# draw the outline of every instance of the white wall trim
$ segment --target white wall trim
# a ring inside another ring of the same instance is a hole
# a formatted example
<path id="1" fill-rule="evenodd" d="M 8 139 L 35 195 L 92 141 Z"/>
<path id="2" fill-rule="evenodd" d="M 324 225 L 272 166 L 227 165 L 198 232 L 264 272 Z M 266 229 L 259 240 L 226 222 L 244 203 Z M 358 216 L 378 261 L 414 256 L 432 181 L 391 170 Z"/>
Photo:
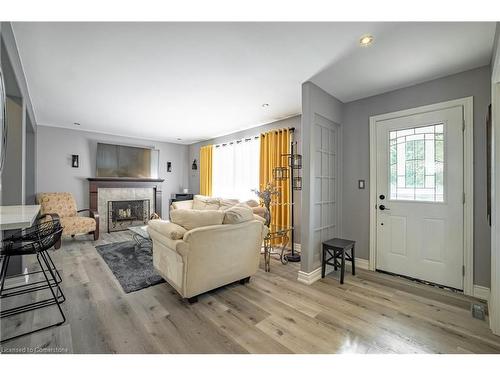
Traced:
<path id="1" fill-rule="evenodd" d="M 497 173 L 500 165 L 500 71 L 496 68 L 500 66 L 500 48 L 498 48 L 496 62 L 494 66 L 496 74 L 492 76 L 492 119 L 493 123 L 492 142 L 493 146 L 492 181 L 492 209 L 491 242 L 491 289 L 489 305 L 490 313 L 490 328 L 494 334 L 500 335 L 500 240 L 500 173 Z"/>
<path id="2" fill-rule="evenodd" d="M 361 258 L 355 258 L 355 264 L 356 268 L 367 270 L 369 270 L 369 260 Z"/>
<path id="3" fill-rule="evenodd" d="M 309 273 L 303 271 L 299 271 L 298 274 L 298 281 L 308 285 L 310 285 L 317 281 L 317 280 L 321 279 L 321 267 L 318 268 Z"/>
<path id="4" fill-rule="evenodd" d="M 473 162 L 473 97 L 465 97 L 467 98 L 458 99 L 414 108 L 370 117 L 370 219 L 369 270 L 376 270 L 376 188 L 377 184 L 376 175 L 376 126 L 377 122 L 394 118 L 408 116 L 425 112 L 445 109 L 460 106 L 463 108 L 463 115 L 465 123 L 464 140 L 464 189 L 466 201 L 464 207 L 464 264 L 465 268 L 464 283 L 464 294 L 469 295 L 473 295 L 473 272 L 474 268 L 473 259 Z"/>
<path id="5" fill-rule="evenodd" d="M 490 288 L 478 285 L 474 285 L 473 288 L 473 296 L 480 299 L 488 302 L 490 299 Z"/>

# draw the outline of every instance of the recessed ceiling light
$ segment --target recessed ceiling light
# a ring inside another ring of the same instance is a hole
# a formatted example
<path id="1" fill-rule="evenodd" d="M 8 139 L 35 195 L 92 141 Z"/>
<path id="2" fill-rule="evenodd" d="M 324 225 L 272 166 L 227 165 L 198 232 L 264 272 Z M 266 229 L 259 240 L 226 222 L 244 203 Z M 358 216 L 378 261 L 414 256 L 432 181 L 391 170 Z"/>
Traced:
<path id="1" fill-rule="evenodd" d="M 264 108 L 269 107 L 269 104 L 267 103 L 263 103 L 262 106 Z"/>
<path id="2" fill-rule="evenodd" d="M 78 126 L 82 125 L 81 124 L 77 122 L 74 122 L 73 125 Z"/>
<path id="3" fill-rule="evenodd" d="M 371 35 L 367 34 L 362 36 L 359 41 L 360 46 L 365 47 L 366 47 L 372 44 L 374 39 L 375 38 Z"/>

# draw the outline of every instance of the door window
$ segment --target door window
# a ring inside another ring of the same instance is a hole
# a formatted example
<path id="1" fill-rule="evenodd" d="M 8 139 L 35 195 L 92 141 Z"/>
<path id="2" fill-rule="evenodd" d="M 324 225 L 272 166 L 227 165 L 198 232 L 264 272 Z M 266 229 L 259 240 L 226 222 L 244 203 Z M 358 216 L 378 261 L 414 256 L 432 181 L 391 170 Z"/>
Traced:
<path id="1" fill-rule="evenodd" d="M 390 165 L 390 199 L 395 200 L 423 201 L 432 202 L 444 202 L 444 124 L 437 124 L 429 126 L 425 126 L 389 132 L 390 155 L 389 159 Z"/>

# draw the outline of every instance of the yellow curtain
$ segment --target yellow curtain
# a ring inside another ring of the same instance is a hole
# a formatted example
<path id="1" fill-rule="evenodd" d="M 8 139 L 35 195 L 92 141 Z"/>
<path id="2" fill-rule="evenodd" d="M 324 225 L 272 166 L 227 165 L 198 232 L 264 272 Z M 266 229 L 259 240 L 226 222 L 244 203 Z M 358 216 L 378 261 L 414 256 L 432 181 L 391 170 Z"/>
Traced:
<path id="1" fill-rule="evenodd" d="M 206 146 L 202 146 L 200 149 L 200 195 L 212 196 L 212 172 L 213 150 L 213 145 Z"/>
<path id="2" fill-rule="evenodd" d="M 274 197 L 271 206 L 271 224 L 285 227 L 290 225 L 290 197 L 289 180 L 279 181 L 274 181 L 273 176 L 273 168 L 280 166 L 288 166 L 288 157 L 282 156 L 290 153 L 290 133 L 288 129 L 279 129 L 260 134 L 260 169 L 259 184 L 260 190 L 264 189 L 267 183 L 271 182 L 276 186 L 279 191 L 279 195 Z"/>

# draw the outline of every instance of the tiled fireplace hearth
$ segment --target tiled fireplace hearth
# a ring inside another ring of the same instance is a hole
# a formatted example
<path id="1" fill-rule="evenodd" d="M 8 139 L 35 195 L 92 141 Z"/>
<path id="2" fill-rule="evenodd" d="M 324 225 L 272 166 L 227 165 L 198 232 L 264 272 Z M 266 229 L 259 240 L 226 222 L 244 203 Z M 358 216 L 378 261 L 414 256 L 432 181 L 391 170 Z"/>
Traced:
<path id="1" fill-rule="evenodd" d="M 131 225 L 140 225 L 146 223 L 152 213 L 157 212 L 161 217 L 161 183 L 165 180 L 157 179 L 104 178 L 89 178 L 89 196 L 90 208 L 96 210 L 100 213 L 100 228 L 101 232 L 109 232 L 128 229 L 126 228 Z M 139 207 L 142 207 L 141 215 L 139 215 Z M 108 227 L 109 221 L 112 224 Z"/>

